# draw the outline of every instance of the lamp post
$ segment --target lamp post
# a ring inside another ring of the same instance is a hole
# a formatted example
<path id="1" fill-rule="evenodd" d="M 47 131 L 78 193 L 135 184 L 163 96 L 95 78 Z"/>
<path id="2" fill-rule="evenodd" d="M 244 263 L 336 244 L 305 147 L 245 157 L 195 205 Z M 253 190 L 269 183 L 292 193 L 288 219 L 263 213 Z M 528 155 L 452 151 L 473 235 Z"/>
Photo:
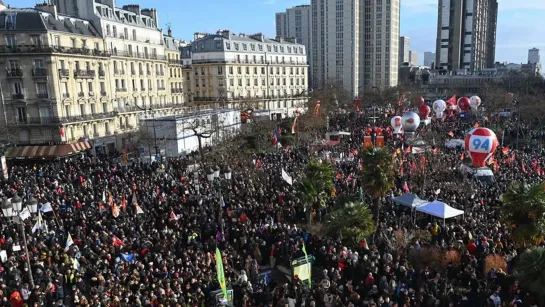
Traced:
<path id="1" fill-rule="evenodd" d="M 212 186 L 212 190 L 214 195 L 218 195 L 219 200 L 218 203 L 218 221 L 222 235 L 223 235 L 224 231 L 224 225 L 222 211 L 222 203 L 221 199 L 222 197 L 219 193 L 219 184 L 221 179 L 220 176 L 220 169 L 217 165 L 209 168 L 206 173 L 207 179 Z M 226 167 L 223 172 L 224 177 L 226 180 L 230 180 L 232 176 L 232 170 L 228 167 Z"/>
<path id="2" fill-rule="evenodd" d="M 16 194 L 11 200 L 4 198 L 1 206 L 2 212 L 6 218 L 12 218 L 17 216 L 22 210 L 22 206 L 23 202 L 21 198 Z M 26 257 L 26 261 L 28 269 L 28 276 L 30 285 L 33 290 L 35 286 L 32 272 L 32 268 L 30 262 L 30 257 L 27 245 L 25 227 L 22 221 L 19 224 L 21 229 L 21 233 L 23 238 L 23 245 Z M 31 213 L 37 213 L 37 201 L 32 197 L 27 203 L 28 206 Z"/>
<path id="3" fill-rule="evenodd" d="M 157 144 L 157 139 L 156 126 L 155 115 L 152 108 L 146 109 L 139 106 L 135 103 L 134 102 L 134 106 L 138 109 L 145 112 L 149 111 L 151 113 L 153 122 L 154 142 L 155 151 L 156 159 L 159 157 L 159 150 Z M 151 150 L 149 150 L 150 152 L 150 162 L 151 160 Z M 126 106 L 130 106 L 130 105 L 127 101 Z"/>

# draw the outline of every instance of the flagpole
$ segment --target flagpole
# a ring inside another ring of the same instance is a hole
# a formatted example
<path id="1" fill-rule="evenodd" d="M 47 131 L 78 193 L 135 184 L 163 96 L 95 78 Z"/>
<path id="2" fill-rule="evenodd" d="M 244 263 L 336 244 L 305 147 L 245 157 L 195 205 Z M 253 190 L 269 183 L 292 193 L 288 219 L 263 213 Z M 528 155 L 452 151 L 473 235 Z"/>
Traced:
<path id="1" fill-rule="evenodd" d="M 28 251 L 25 228 L 23 222 L 20 223 L 23 237 L 24 250 L 25 250 L 27 266 L 28 266 L 28 273 L 30 281 L 29 281 L 31 289 L 33 289 L 35 288 L 33 276 L 32 272 L 32 268 L 30 262 L 30 256 L 28 252 Z"/>

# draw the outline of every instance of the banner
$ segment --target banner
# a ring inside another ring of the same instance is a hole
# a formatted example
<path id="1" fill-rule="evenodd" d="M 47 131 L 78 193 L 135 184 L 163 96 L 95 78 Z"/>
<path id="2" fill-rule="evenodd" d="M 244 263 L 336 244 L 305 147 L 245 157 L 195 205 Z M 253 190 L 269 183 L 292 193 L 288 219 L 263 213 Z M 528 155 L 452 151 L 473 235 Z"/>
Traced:
<path id="1" fill-rule="evenodd" d="M 224 296 L 224 298 L 228 298 L 227 290 L 226 287 L 226 283 L 224 273 L 223 262 L 221 253 L 219 249 L 220 248 L 216 248 L 216 266 L 218 283 L 219 283 Z"/>
<path id="2" fill-rule="evenodd" d="M 308 254 L 307 253 L 305 244 L 303 243 L 302 251 L 303 251 L 305 258 L 307 265 L 309 262 Z M 308 280 L 309 284 L 309 288 L 312 288 L 311 281 L 311 267 L 312 266 L 308 265 Z"/>
<path id="3" fill-rule="evenodd" d="M 290 185 L 294 184 L 293 183 L 291 176 L 290 177 L 284 169 L 282 169 L 282 176 L 283 180 L 287 182 Z"/>
<path id="4" fill-rule="evenodd" d="M 381 148 L 385 146 L 385 143 L 384 136 L 377 136 L 376 139 L 376 146 Z"/>
<path id="5" fill-rule="evenodd" d="M 364 149 L 370 148 L 373 147 L 372 139 L 371 136 L 364 136 L 364 140 L 363 145 Z"/>

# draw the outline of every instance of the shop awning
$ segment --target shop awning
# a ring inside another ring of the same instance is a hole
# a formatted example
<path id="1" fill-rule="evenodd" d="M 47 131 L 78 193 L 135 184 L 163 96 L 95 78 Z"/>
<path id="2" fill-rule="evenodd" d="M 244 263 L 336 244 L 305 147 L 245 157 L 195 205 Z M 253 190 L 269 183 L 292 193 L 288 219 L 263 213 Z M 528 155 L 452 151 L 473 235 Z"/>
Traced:
<path id="1" fill-rule="evenodd" d="M 6 152 L 5 155 L 7 159 L 50 159 L 60 157 L 64 157 L 76 154 L 80 152 L 85 151 L 92 148 L 91 144 L 87 141 L 84 141 L 71 144 L 54 145 L 48 146 L 25 146 L 9 148 Z"/>

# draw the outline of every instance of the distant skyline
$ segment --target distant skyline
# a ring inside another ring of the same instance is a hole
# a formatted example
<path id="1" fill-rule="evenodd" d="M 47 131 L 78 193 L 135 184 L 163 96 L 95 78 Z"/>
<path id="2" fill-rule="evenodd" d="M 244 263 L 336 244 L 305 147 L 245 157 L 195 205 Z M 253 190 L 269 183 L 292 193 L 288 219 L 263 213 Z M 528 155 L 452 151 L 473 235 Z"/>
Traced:
<path id="1" fill-rule="evenodd" d="M 223 0 L 187 1 L 182 2 L 173 0 L 117 0 L 116 5 L 120 7 L 127 4 L 138 4 L 143 8 L 157 8 L 159 16 L 159 25 L 166 31 L 167 23 L 171 24 L 174 36 L 179 39 L 192 40 L 194 32 L 203 32 L 214 33 L 219 29 L 229 29 L 237 33 L 241 32 L 249 34 L 258 32 L 262 32 L 268 37 L 275 37 L 275 13 L 285 11 L 286 8 L 303 4 L 309 4 L 310 0 L 232 0 L 228 2 Z M 545 52 L 545 0 L 499 0 L 499 9 L 496 54 L 496 61 L 503 62 L 526 63 L 528 59 L 528 49 L 535 47 Z M 422 55 L 427 51 L 435 52 L 437 17 L 437 6 L 438 0 L 402 0 L 401 7 L 401 36 L 407 36 L 411 38 L 411 49 Z M 43 0 L 4 0 L 5 4 L 15 7 L 32 7 Z M 422 64 L 423 57 L 419 58 Z"/>

